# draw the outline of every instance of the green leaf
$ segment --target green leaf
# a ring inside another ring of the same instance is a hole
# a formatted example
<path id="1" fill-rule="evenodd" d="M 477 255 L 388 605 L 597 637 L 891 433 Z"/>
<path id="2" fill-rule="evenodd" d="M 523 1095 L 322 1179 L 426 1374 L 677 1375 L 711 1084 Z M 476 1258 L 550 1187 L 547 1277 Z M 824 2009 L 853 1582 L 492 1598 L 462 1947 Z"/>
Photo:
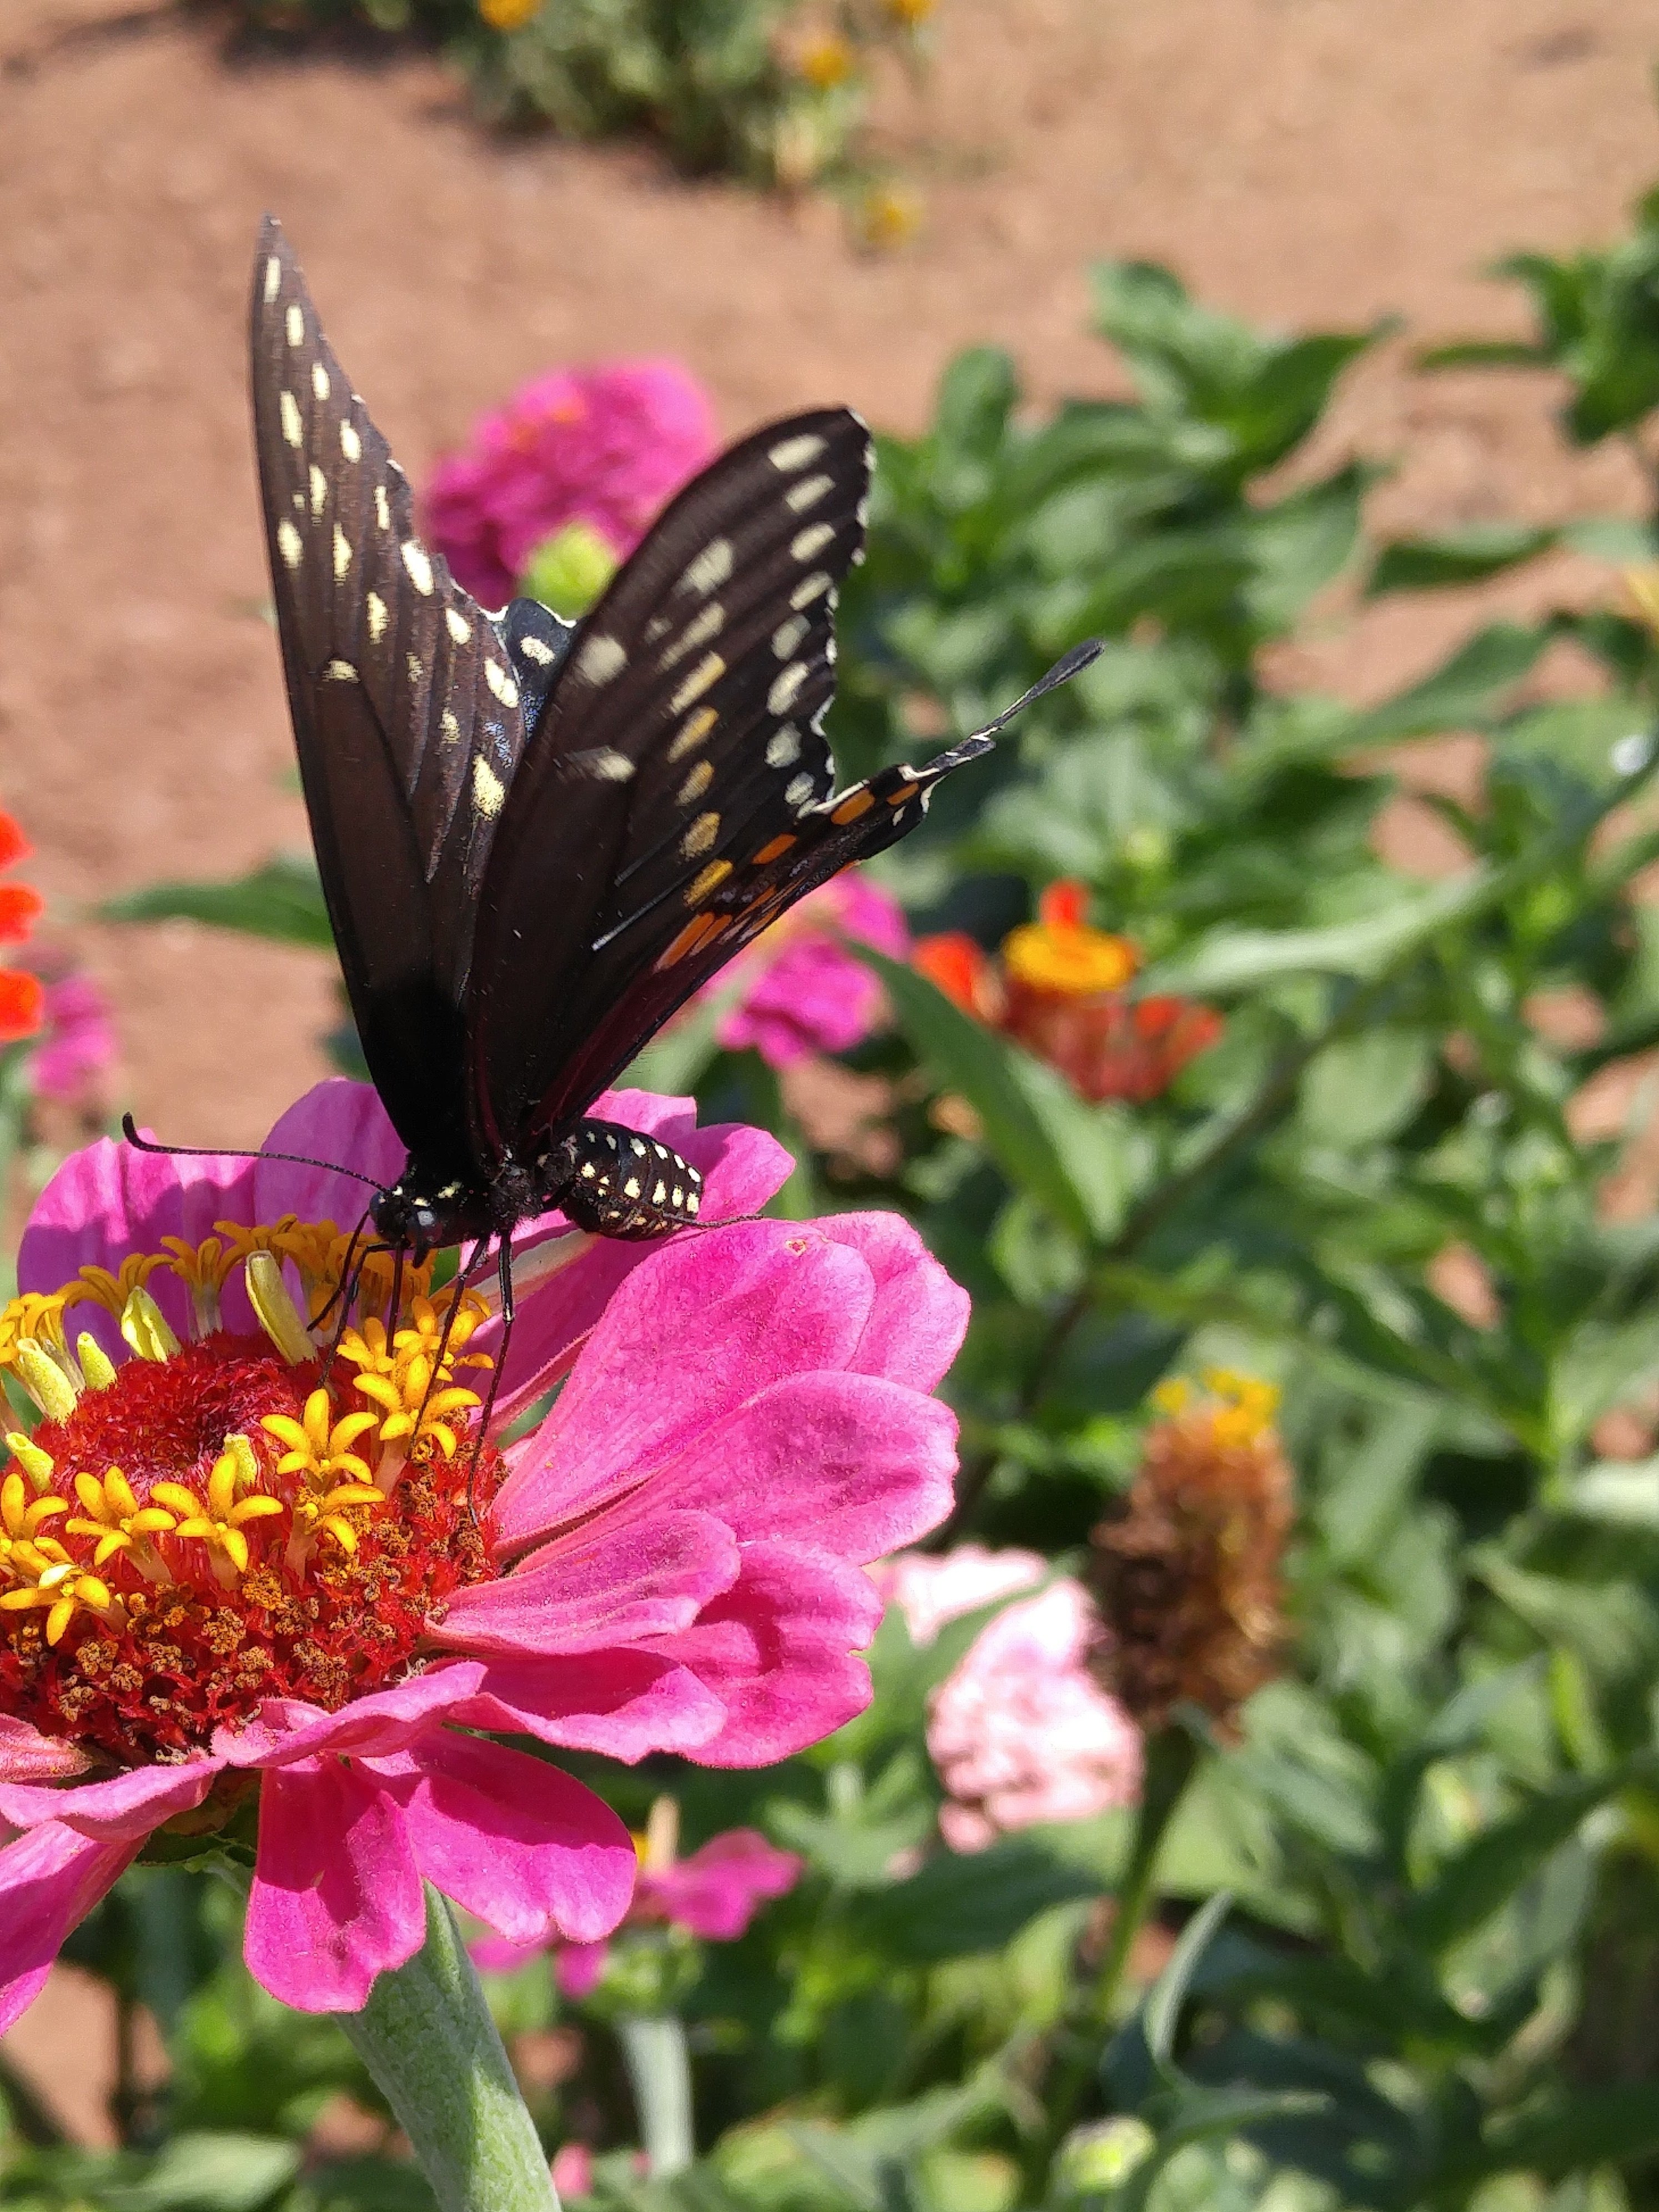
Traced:
<path id="1" fill-rule="evenodd" d="M 1496 623 L 1478 631 L 1431 676 L 1355 720 L 1350 739 L 1356 748 L 1476 726 L 1495 708 L 1500 698 L 1532 670 L 1550 640 L 1546 627 Z"/>
<path id="2" fill-rule="evenodd" d="M 986 1146 L 1013 1187 L 1024 1190 L 1084 1241 L 1109 1239 L 1122 1218 L 1146 1170 L 1147 1142 L 1130 1115 L 1114 1108 L 1092 1108 L 1076 1096 L 1059 1075 L 959 1009 L 917 970 L 850 940 L 847 945 L 882 978 L 899 1025 L 936 1077 L 969 1102 L 981 1120 Z"/>
<path id="3" fill-rule="evenodd" d="M 1540 347 L 1523 342 L 1471 340 L 1452 343 L 1420 350 L 1415 356 L 1416 367 L 1427 371 L 1444 371 L 1474 368 L 1535 368 L 1547 363 L 1548 356 Z"/>
<path id="4" fill-rule="evenodd" d="M 95 909 L 100 921 L 129 923 L 185 919 L 271 940 L 332 951 L 334 941 L 314 863 L 308 855 L 277 855 L 246 877 L 222 880 L 165 882 L 106 901 Z"/>
<path id="5" fill-rule="evenodd" d="M 1069 1863 L 1030 1837 L 1011 1837 L 974 1854 L 940 1853 L 913 1876 L 874 1897 L 862 1898 L 849 1916 L 850 1927 L 864 1940 L 892 1959 L 911 1965 L 1000 1951 L 1035 1917 L 1057 1905 L 1098 1894 L 1108 1883 L 1109 1870 Z"/>
<path id="6" fill-rule="evenodd" d="M 106 2185 L 100 2194 L 109 2212 L 254 2212 L 295 2175 L 302 2160 L 300 2145 L 244 2134 L 181 2134 L 155 2155 L 143 2178 L 123 2185 Z"/>
<path id="7" fill-rule="evenodd" d="M 1601 2087 L 1575 2082 L 1569 2095 L 1552 2091 L 1539 2107 L 1500 2119 L 1489 2136 L 1481 2160 L 1486 2170 L 1537 2169 L 1553 2178 L 1593 2168 L 1614 2167 L 1633 2160 L 1650 2158 L 1659 2148 L 1659 2100 L 1650 2081 L 1634 2082 Z"/>
<path id="8" fill-rule="evenodd" d="M 1598 1462 L 1578 1474 L 1559 1510 L 1611 1526 L 1659 1530 L 1659 1456 L 1638 1462 Z"/>
<path id="9" fill-rule="evenodd" d="M 1379 1028 L 1333 1043 L 1314 1060 L 1302 1080 L 1298 1114 L 1299 1124 L 1316 1142 L 1342 1150 L 1357 1150 L 1395 1133 L 1409 1120 L 1427 1092 L 1436 1057 L 1432 1040 L 1419 1033 Z"/>
<path id="10" fill-rule="evenodd" d="M 1537 1796 L 1519 1811 L 1493 1823 L 1443 1864 L 1431 1883 L 1409 1902 L 1402 1917 L 1404 1929 L 1413 1942 L 1435 1953 L 1442 1952 L 1487 1922 L 1538 1870 L 1541 1861 L 1572 1835 L 1589 1811 L 1627 1784 L 1629 1771 L 1617 1768 L 1601 1776 L 1569 1781 Z"/>
<path id="11" fill-rule="evenodd" d="M 1366 597 L 1374 598 L 1393 592 L 1432 589 L 1476 582 L 1523 563 L 1557 545 L 1562 534 L 1557 529 L 1507 523 L 1474 525 L 1431 538 L 1396 540 L 1383 546 L 1365 586 Z"/>
<path id="12" fill-rule="evenodd" d="M 1489 870 L 1477 868 L 1429 888 L 1406 892 L 1381 911 L 1319 928 L 1297 931 L 1224 930 L 1214 932 L 1182 953 L 1157 965 L 1145 980 L 1150 989 L 1192 995 L 1257 989 L 1268 981 L 1299 973 L 1329 973 L 1364 978 L 1373 975 L 1486 899 L 1492 879 Z"/>
<path id="13" fill-rule="evenodd" d="M 1167 1964 L 1144 2002 L 1141 2017 L 1144 2039 L 1155 2063 L 1164 2073 L 1170 2069 L 1176 2025 L 1192 1978 L 1219 1925 L 1232 1906 L 1231 1893 L 1223 1890 L 1209 1899 L 1186 1926 Z"/>

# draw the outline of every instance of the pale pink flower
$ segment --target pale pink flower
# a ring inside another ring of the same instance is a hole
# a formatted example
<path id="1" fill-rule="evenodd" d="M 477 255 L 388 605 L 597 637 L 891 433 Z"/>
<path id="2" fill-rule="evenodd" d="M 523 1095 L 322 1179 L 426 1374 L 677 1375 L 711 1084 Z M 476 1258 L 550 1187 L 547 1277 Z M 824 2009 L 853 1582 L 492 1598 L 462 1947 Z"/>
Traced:
<path id="1" fill-rule="evenodd" d="M 930 1395 L 961 1341 L 968 1301 L 899 1218 L 861 1212 L 811 1224 L 752 1219 L 644 1247 L 586 1240 L 551 1214 L 523 1234 L 524 1293 L 499 1410 L 502 1423 L 564 1376 L 552 1413 L 518 1444 L 471 1450 L 465 1362 L 498 1340 L 499 1323 L 467 1304 L 428 1411 L 424 1392 L 442 1311 L 406 1294 L 395 1347 L 364 1311 L 390 1291 L 389 1271 L 371 1278 L 327 1378 L 314 1352 L 363 1188 L 335 1172 L 265 1160 L 162 1158 L 104 1140 L 70 1158 L 36 1205 L 19 1259 L 20 1297 L 0 1316 L 0 1353 L 47 1415 L 0 1486 L 0 1820 L 22 1832 L 0 1852 L 0 2029 L 33 2001 L 63 1941 L 158 1828 L 258 1830 L 244 1953 L 264 1987 L 303 2010 L 349 2010 L 424 1941 L 424 1878 L 511 1942 L 597 1942 L 621 1921 L 635 1889 L 634 1845 L 607 1805 L 556 1767 L 479 1731 L 630 1760 L 666 1751 L 716 1767 L 769 1764 L 830 1733 L 868 1702 L 862 1662 L 880 1607 L 862 1565 L 935 1526 L 950 1504 L 955 1421 Z M 788 1157 L 760 1131 L 696 1127 L 693 1102 L 618 1092 L 596 1108 L 675 1146 L 705 1173 L 704 1220 L 750 1212 L 784 1179 Z M 373 1091 L 338 1081 L 319 1085 L 280 1121 L 268 1141 L 391 1181 L 402 1153 Z M 263 1261 L 257 1325 L 245 1278 L 257 1252 Z M 466 1510 L 469 1464 L 485 1520 L 481 1540 Z"/>
<path id="2" fill-rule="evenodd" d="M 882 1018 L 884 1002 L 880 983 L 871 969 L 846 949 L 842 939 L 861 941 L 897 960 L 907 957 L 909 940 L 902 910 L 889 893 L 856 871 L 848 870 L 821 886 L 763 933 L 705 990 L 729 1002 L 715 1031 L 717 1042 L 729 1051 L 751 1046 L 775 1069 L 789 1066 L 814 1054 L 844 1052 L 872 1033 Z"/>
<path id="3" fill-rule="evenodd" d="M 466 449 L 438 463 L 425 499 L 428 536 L 464 586 L 490 608 L 510 599 L 536 550 L 573 522 L 588 525 L 621 556 L 631 551 L 667 500 L 710 459 L 718 442 L 711 402 L 688 371 L 671 360 L 617 362 L 550 372 L 524 386 L 503 407 L 478 419 Z"/>
<path id="4" fill-rule="evenodd" d="M 798 1881 L 805 1863 L 798 1855 L 775 1848 L 757 1831 L 745 1828 L 721 1832 L 689 1856 L 654 1869 L 647 1856 L 624 1925 L 669 1923 L 705 1940 L 732 1942 L 745 1934 L 762 1903 L 787 1894 Z M 511 1972 L 549 1948 L 554 1953 L 558 1985 L 566 1996 L 578 1999 L 589 1994 L 601 1978 L 609 1954 L 609 1943 L 521 1945 L 486 1938 L 471 1947 L 476 1963 L 489 1971 Z"/>
<path id="5" fill-rule="evenodd" d="M 949 1799 L 939 1814 L 941 1833 L 952 1850 L 967 1852 L 986 1848 L 1000 1835 L 1038 1823 L 1082 1820 L 1134 1801 L 1141 1785 L 1141 1739 L 1122 1709 L 1094 1682 L 1085 1662 L 1103 1632 L 1090 1601 L 1079 1583 L 1063 1577 L 1037 1595 L 1010 1604 L 980 1633 L 958 1666 L 931 1698 L 927 1746 Z"/>
<path id="6" fill-rule="evenodd" d="M 1048 1563 L 1040 1553 L 1013 1548 L 994 1550 L 969 1541 L 941 1554 L 906 1553 L 879 1563 L 871 1572 L 885 1601 L 899 1607 L 912 1644 L 918 1649 L 932 1645 L 944 1626 L 995 1601 L 1040 1585 L 1048 1573 Z"/>

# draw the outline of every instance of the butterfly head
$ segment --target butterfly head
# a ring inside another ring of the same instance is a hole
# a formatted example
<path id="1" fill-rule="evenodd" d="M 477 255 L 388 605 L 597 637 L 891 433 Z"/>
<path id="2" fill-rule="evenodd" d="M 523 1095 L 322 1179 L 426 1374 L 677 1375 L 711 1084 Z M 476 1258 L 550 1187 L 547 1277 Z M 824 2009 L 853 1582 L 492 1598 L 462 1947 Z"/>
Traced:
<path id="1" fill-rule="evenodd" d="M 419 1173 L 413 1161 L 393 1189 L 378 1194 L 370 1208 L 370 1222 L 377 1236 L 388 1246 L 410 1252 L 418 1263 L 434 1251 L 486 1233 L 495 1226 L 487 1194 L 460 1181 L 436 1179 Z"/>

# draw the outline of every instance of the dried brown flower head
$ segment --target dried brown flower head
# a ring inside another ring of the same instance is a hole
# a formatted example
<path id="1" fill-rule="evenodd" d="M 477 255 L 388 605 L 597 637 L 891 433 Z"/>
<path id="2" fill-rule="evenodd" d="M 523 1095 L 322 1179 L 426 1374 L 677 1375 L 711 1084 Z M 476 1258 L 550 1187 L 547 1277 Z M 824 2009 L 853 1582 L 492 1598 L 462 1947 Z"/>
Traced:
<path id="1" fill-rule="evenodd" d="M 1230 1734 L 1243 1702 L 1276 1673 L 1282 1634 L 1280 1561 L 1292 1518 L 1292 1475 L 1273 1423 L 1279 1394 L 1271 1385 L 1224 1370 L 1206 1373 L 1204 1394 L 1181 1380 L 1161 1386 L 1154 1399 L 1164 1416 L 1147 1431 L 1141 1467 L 1130 1490 L 1093 1533 L 1092 1582 L 1110 1634 L 1095 1662 L 1101 1679 L 1144 1730 L 1157 1731 L 1183 1700 L 1203 1708 Z"/>

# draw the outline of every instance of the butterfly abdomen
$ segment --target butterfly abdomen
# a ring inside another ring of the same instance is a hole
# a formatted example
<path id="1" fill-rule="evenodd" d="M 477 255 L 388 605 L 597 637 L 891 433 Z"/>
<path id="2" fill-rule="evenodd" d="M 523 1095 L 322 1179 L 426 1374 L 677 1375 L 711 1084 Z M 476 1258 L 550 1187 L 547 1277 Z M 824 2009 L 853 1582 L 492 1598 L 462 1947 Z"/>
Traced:
<path id="1" fill-rule="evenodd" d="M 564 1187 L 549 1195 L 579 1228 L 614 1238 L 645 1240 L 665 1235 L 696 1219 L 702 1201 L 702 1174 L 670 1147 L 619 1124 L 586 1119 L 560 1144 L 556 1155 L 557 1176 Z"/>

